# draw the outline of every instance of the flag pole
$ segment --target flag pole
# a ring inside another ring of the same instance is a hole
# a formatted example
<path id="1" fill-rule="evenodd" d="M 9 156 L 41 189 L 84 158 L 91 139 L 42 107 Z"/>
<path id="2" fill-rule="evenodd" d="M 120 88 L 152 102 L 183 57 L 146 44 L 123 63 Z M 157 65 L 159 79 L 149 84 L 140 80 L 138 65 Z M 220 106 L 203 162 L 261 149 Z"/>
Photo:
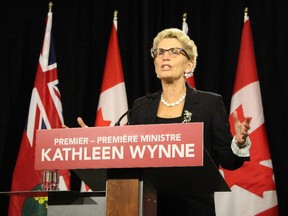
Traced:
<path id="1" fill-rule="evenodd" d="M 53 2 L 49 2 L 48 7 L 49 5 L 49 12 L 52 12 Z"/>
<path id="2" fill-rule="evenodd" d="M 183 22 L 186 22 L 187 17 L 187 13 L 183 13 L 183 17 L 182 15 Z"/>
<path id="3" fill-rule="evenodd" d="M 244 12 L 244 23 L 245 21 L 248 17 L 248 7 L 245 7 Z"/>
<path id="4" fill-rule="evenodd" d="M 118 11 L 116 10 L 114 10 L 114 20 L 117 20 L 118 19 L 117 15 L 118 17 Z"/>
<path id="5" fill-rule="evenodd" d="M 118 14 L 118 11 L 116 10 L 114 10 L 114 16 L 113 21 L 117 31 L 118 28 L 118 16 L 117 18 Z"/>
<path id="6" fill-rule="evenodd" d="M 194 88 L 195 88 L 195 81 L 193 75 L 193 71 L 194 69 L 188 73 L 185 74 L 186 80 L 188 84 Z M 187 36 L 189 31 L 189 30 L 187 22 L 186 23 L 187 17 L 187 13 L 183 13 L 182 18 L 182 30 Z"/>

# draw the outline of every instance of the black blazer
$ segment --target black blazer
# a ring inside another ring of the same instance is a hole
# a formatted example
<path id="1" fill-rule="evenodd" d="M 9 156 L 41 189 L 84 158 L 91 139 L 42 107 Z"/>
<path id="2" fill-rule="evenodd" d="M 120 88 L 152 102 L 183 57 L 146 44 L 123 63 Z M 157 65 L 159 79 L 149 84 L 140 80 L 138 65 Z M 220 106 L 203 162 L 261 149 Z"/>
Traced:
<path id="1" fill-rule="evenodd" d="M 184 121 L 184 111 L 186 110 L 192 113 L 191 122 L 204 122 L 204 145 L 217 166 L 221 165 L 224 168 L 232 170 L 236 169 L 242 166 L 244 162 L 248 158 L 239 157 L 232 152 L 231 147 L 232 136 L 230 130 L 228 118 L 222 98 L 220 95 L 213 93 L 196 90 L 187 85 L 187 89 L 184 107 L 182 114 Z M 161 94 L 161 91 L 147 95 L 134 101 L 134 107 L 144 102 L 144 104 L 130 113 L 130 125 L 149 124 L 155 124 L 157 112 Z"/>

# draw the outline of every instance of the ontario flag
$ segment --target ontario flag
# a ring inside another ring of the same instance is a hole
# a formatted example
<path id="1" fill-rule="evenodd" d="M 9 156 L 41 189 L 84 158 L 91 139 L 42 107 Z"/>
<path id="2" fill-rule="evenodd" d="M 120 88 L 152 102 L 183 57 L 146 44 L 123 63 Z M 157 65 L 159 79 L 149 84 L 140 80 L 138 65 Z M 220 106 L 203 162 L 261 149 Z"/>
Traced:
<path id="1" fill-rule="evenodd" d="M 242 167 L 234 171 L 229 171 L 222 168 L 221 171 L 232 192 L 217 192 L 215 196 L 216 215 L 227 216 L 232 214 L 235 216 L 251 215 L 264 216 L 274 216 L 278 215 L 278 205 L 273 170 L 266 132 L 259 81 L 257 72 L 253 41 L 249 18 L 245 12 L 245 16 L 237 68 L 231 105 L 230 112 L 230 125 L 234 126 L 232 112 L 237 110 L 240 119 L 244 119 L 244 116 L 249 116 L 253 119 L 251 119 L 249 135 L 252 145 L 250 150 L 251 162 L 245 162 Z M 231 126 L 231 133 L 235 134 L 234 130 Z"/>
<path id="2" fill-rule="evenodd" d="M 190 86 L 194 88 L 196 87 L 194 77 L 193 71 L 192 71 L 189 73 L 188 74 L 186 78 L 186 81 Z M 186 21 L 187 14 L 185 12 L 183 15 L 182 30 L 184 33 L 188 35 L 189 29 L 188 25 Z"/>
<path id="3" fill-rule="evenodd" d="M 45 129 L 60 128 L 63 124 L 62 107 L 60 94 L 58 86 L 57 68 L 51 31 L 52 25 L 52 12 L 49 11 L 47 16 L 44 40 L 41 51 L 33 89 L 32 92 L 28 116 L 25 128 L 23 133 L 17 160 L 13 176 L 11 191 L 37 191 L 41 190 L 41 171 L 37 171 L 34 169 L 35 149 L 35 137 L 37 129 Z M 47 215 L 48 197 L 35 197 L 11 196 L 9 206 L 9 216 Z M 61 171 L 59 190 L 68 190 L 70 187 L 70 176 L 68 171 Z"/>
<path id="4" fill-rule="evenodd" d="M 104 70 L 101 89 L 96 116 L 95 126 L 114 126 L 122 114 L 127 111 L 128 107 L 124 78 L 121 59 L 120 51 L 118 42 L 117 27 L 117 12 L 115 12 L 114 15 L 113 23 L 109 41 L 108 48 Z M 81 191 L 90 190 L 86 185 L 84 189 L 83 184 L 81 186 Z M 122 125 L 127 123 L 127 119 L 128 118 L 124 117 L 121 122 Z"/>

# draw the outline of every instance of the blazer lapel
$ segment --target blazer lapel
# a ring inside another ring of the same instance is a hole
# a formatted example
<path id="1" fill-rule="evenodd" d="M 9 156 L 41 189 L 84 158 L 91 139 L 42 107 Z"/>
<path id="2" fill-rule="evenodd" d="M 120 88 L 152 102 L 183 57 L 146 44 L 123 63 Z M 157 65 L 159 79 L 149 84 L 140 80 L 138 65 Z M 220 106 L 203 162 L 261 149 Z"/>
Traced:
<path id="1" fill-rule="evenodd" d="M 197 121 L 197 117 L 199 112 L 199 108 L 198 103 L 199 105 L 200 100 L 197 94 L 197 91 L 189 86 L 190 85 L 186 85 L 187 89 L 187 92 L 185 100 L 184 108 L 182 113 L 183 119 L 184 121 L 185 114 L 186 116 L 185 111 L 187 111 L 191 113 L 191 122 L 193 122 Z"/>
<path id="2" fill-rule="evenodd" d="M 149 106 L 147 106 L 147 108 L 145 112 L 144 123 L 147 124 L 155 124 L 156 122 L 157 112 L 159 104 L 161 93 L 161 91 L 156 92 L 151 95 L 151 100 L 152 101 L 148 102 Z"/>

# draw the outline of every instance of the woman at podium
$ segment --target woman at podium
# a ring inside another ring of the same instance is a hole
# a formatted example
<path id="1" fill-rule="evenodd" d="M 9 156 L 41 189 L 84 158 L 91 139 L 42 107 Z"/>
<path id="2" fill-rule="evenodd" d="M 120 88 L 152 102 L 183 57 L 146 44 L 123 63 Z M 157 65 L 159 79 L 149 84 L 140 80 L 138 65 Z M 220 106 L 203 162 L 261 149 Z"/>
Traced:
<path id="1" fill-rule="evenodd" d="M 154 60 L 155 71 L 157 77 L 160 81 L 162 87 L 160 91 L 145 96 L 135 100 L 133 107 L 139 106 L 131 112 L 128 117 L 130 125 L 149 124 L 159 124 L 200 122 L 204 122 L 204 146 L 217 166 L 221 165 L 222 167 L 230 170 L 234 170 L 242 166 L 245 160 L 249 160 L 250 155 L 249 151 L 251 144 L 248 135 L 248 130 L 250 129 L 248 116 L 243 122 L 240 122 L 237 112 L 233 113 L 235 131 L 236 135 L 232 137 L 227 114 L 221 96 L 214 93 L 197 90 L 189 85 L 186 81 L 187 76 L 194 71 L 197 61 L 197 48 L 193 41 L 185 33 L 178 29 L 172 28 L 160 31 L 154 39 L 151 51 L 151 55 Z M 192 198 L 183 196 L 172 196 L 168 194 L 158 194 L 157 203 L 157 216 L 180 215 L 215 215 L 214 193 L 206 193 L 196 194 Z"/>

